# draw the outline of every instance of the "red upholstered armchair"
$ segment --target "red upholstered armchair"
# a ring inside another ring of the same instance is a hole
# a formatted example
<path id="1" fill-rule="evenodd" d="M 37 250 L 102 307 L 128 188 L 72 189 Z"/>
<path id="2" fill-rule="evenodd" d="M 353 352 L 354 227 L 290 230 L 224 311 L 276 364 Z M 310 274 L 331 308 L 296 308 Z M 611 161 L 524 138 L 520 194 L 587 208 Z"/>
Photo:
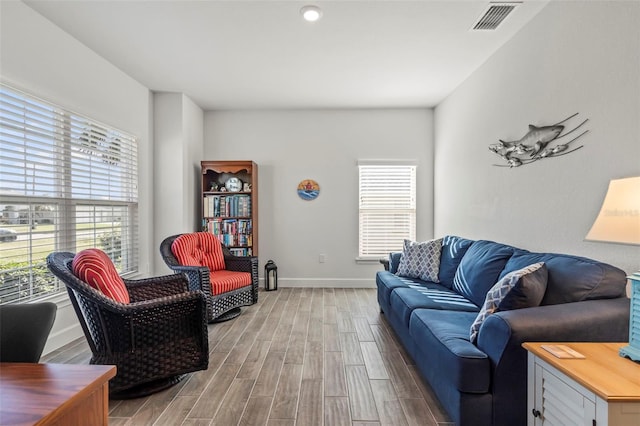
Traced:
<path id="1" fill-rule="evenodd" d="M 160 246 L 160 253 L 166 264 L 174 271 L 178 273 L 184 273 L 188 276 L 190 289 L 204 292 L 207 299 L 207 315 L 209 322 L 217 322 L 234 318 L 240 314 L 240 307 L 251 305 L 258 302 L 258 257 L 240 257 L 232 255 L 227 250 L 213 234 L 206 232 L 197 232 L 170 236 L 164 239 Z"/>

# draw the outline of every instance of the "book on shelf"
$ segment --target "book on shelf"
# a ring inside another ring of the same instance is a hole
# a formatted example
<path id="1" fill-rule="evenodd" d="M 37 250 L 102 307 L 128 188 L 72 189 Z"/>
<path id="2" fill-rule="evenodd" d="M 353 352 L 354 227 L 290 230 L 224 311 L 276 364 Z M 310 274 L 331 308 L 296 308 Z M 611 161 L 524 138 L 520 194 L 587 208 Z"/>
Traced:
<path id="1" fill-rule="evenodd" d="M 213 234 L 226 246 L 238 246 L 249 247 L 253 245 L 252 224 L 252 219 L 236 219 L 214 218 L 205 218 L 203 224 L 203 230 L 204 230 Z"/>
<path id="2" fill-rule="evenodd" d="M 243 194 L 238 195 L 208 195 L 204 197 L 204 217 L 251 217 L 251 200 L 249 195 Z"/>
<path id="3" fill-rule="evenodd" d="M 238 256 L 252 256 L 252 249 L 250 248 L 229 248 L 229 250 L 233 255 Z"/>

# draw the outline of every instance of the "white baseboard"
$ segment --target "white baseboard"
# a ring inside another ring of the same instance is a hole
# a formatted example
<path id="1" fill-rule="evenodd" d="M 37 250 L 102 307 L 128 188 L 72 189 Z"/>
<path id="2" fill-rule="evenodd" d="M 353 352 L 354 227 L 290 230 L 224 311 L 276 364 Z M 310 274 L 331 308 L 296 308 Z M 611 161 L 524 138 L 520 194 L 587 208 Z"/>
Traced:
<path id="1" fill-rule="evenodd" d="M 79 338 L 85 337 L 76 314 L 66 292 L 61 292 L 45 300 L 55 303 L 58 307 L 56 314 L 56 318 L 44 348 L 42 356 L 46 355 Z"/>
<path id="2" fill-rule="evenodd" d="M 375 279 L 366 278 L 278 278 L 278 287 L 291 287 L 314 288 L 376 288 Z M 263 288 L 264 281 L 261 277 L 262 285 Z"/>

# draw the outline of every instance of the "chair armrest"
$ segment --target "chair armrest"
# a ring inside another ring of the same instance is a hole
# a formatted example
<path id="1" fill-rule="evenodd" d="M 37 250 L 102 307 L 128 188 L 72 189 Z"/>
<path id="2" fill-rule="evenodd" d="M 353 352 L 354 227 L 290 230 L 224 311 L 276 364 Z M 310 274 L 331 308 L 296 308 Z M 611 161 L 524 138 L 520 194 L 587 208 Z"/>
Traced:
<path id="1" fill-rule="evenodd" d="M 250 273 L 252 278 L 252 293 L 253 303 L 258 303 L 258 289 L 259 285 L 258 266 L 258 257 L 254 256 L 243 257 L 228 255 L 225 258 L 225 266 L 227 270 L 246 272 Z"/>
<path id="2" fill-rule="evenodd" d="M 137 302 L 150 299 L 155 299 L 182 293 L 189 291 L 187 279 L 182 273 L 135 280 L 129 279 L 123 279 L 128 291 L 132 302 Z"/>
<path id="3" fill-rule="evenodd" d="M 188 282 L 188 286 L 189 290 L 194 291 L 201 290 L 207 297 L 211 297 L 210 272 L 209 267 L 203 266 L 195 266 L 175 265 L 170 267 L 175 272 L 186 275 Z"/>
<path id="4" fill-rule="evenodd" d="M 225 265 L 225 269 L 233 271 L 241 272 L 245 272 L 252 273 L 254 266 L 257 272 L 258 262 L 258 257 L 254 256 L 243 257 L 230 255 L 232 256 L 224 256 Z"/>
<path id="5" fill-rule="evenodd" d="M 103 310 L 105 321 L 105 327 L 119 328 L 118 332 L 112 328 L 104 334 L 111 339 L 110 346 L 122 350 L 125 344 L 132 352 L 138 347 L 147 345 L 151 342 L 156 345 L 166 342 L 176 342 L 197 336 L 199 340 L 199 346 L 204 347 L 206 352 L 208 345 L 206 311 L 206 300 L 204 294 L 199 291 L 191 291 L 152 300 L 147 300 L 122 306 L 116 313 L 109 310 Z M 109 321 L 110 314 L 113 314 L 113 321 Z M 126 333 L 128 338 L 123 338 Z"/>
<path id="6" fill-rule="evenodd" d="M 507 347 L 519 347 L 525 341 L 539 342 L 543 341 L 554 342 L 566 341 L 571 342 L 585 341 L 590 342 L 620 342 L 628 340 L 629 327 L 630 299 L 622 298 L 593 300 L 536 307 L 495 313 L 487 318 L 480 329 L 477 346 L 489 356 L 495 364 L 499 363 Z"/>

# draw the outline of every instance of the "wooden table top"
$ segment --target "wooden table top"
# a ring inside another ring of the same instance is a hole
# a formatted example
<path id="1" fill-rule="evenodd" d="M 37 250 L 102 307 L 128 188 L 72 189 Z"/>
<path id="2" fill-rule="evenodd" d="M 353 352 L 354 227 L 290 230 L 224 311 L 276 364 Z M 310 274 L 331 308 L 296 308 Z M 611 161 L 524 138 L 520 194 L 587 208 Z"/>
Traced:
<path id="1" fill-rule="evenodd" d="M 603 399 L 612 402 L 629 402 L 640 401 L 640 364 L 620 356 L 617 351 L 627 343 L 547 342 L 533 343 L 525 342 L 523 347 Z M 541 347 L 543 345 L 565 345 L 585 356 L 585 359 L 560 359 Z"/>
<path id="2" fill-rule="evenodd" d="M 0 363 L 0 425 L 32 425 L 52 417 L 88 396 L 114 376 L 116 372 L 116 366 L 95 365 L 47 364 L 13 363 Z"/>

